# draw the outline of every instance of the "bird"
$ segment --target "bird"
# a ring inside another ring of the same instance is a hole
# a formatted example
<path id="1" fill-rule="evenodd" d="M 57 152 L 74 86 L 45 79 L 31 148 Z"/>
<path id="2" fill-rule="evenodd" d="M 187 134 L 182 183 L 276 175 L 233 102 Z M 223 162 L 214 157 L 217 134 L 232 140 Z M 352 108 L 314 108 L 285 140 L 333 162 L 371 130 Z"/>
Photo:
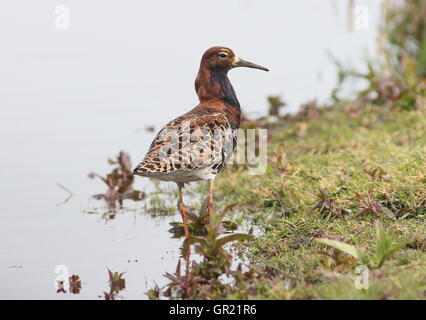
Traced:
<path id="1" fill-rule="evenodd" d="M 242 59 L 235 55 L 232 49 L 220 46 L 214 46 L 205 51 L 202 56 L 198 73 L 195 80 L 195 90 L 199 100 L 199 104 L 189 111 L 166 124 L 158 133 L 153 140 L 146 155 L 133 171 L 133 175 L 157 179 L 161 181 L 171 181 L 176 183 L 178 188 L 178 198 L 177 207 L 182 217 L 185 235 L 186 239 L 190 238 L 187 219 L 187 209 L 183 201 L 183 189 L 185 184 L 195 181 L 208 180 L 208 187 L 207 208 L 210 223 L 213 209 L 213 188 L 215 179 L 230 159 L 237 143 L 236 132 L 239 128 L 241 120 L 241 108 L 234 89 L 228 77 L 228 71 L 238 67 L 245 67 L 269 71 L 267 68 Z"/>

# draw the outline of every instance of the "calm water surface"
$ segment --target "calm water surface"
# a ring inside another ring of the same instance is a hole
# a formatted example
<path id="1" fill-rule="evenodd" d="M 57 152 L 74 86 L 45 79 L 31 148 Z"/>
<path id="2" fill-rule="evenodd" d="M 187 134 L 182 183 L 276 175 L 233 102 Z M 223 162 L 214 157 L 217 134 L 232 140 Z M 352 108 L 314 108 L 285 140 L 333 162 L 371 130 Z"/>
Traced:
<path id="1" fill-rule="evenodd" d="M 127 140 L 131 137 L 146 146 L 152 137 L 146 133 L 120 128 L 103 137 L 97 136 L 96 143 L 91 139 L 90 127 L 80 127 L 76 130 L 68 129 L 51 131 L 33 125 L 34 135 L 20 134 L 17 127 L 13 140 L 3 145 L 3 150 L 7 156 L 7 170 L 3 171 L 2 195 L 0 223 L 0 297 L 5 298 L 38 298 L 45 299 L 96 298 L 108 289 L 107 267 L 114 271 L 125 272 L 126 286 L 123 298 L 144 298 L 144 292 L 155 284 L 164 285 L 163 272 L 174 270 L 179 257 L 180 240 L 171 238 L 169 222 L 179 219 L 179 215 L 154 217 L 143 209 L 143 202 L 134 203 L 130 201 L 125 203 L 130 210 L 118 212 L 113 220 L 107 220 L 101 215 L 107 211 L 102 202 L 91 199 L 91 195 L 105 191 L 103 183 L 86 178 L 86 173 L 92 170 L 102 173 L 107 173 L 106 154 L 114 154 L 117 149 L 110 148 L 108 139 Z M 54 269 L 58 264 L 67 266 L 70 273 L 79 275 L 82 280 L 82 289 L 80 295 L 56 294 L 54 287 L 55 274 Z M 60 182 L 75 194 L 66 203 L 62 203 L 69 195 L 54 183 Z M 148 191 L 148 181 L 138 180 L 135 187 Z M 18 141 L 21 147 L 11 155 L 11 150 Z"/>

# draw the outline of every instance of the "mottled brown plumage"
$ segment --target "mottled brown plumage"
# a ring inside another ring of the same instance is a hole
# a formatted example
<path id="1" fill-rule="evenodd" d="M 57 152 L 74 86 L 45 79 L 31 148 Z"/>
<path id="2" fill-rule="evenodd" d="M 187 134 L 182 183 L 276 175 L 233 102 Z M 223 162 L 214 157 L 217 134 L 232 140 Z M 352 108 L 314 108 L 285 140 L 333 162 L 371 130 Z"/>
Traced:
<path id="1" fill-rule="evenodd" d="M 195 82 L 195 89 L 200 101 L 196 107 L 183 115 L 173 120 L 163 127 L 154 139 L 144 159 L 134 170 L 134 174 L 158 179 L 164 181 L 173 181 L 177 183 L 179 188 L 179 194 L 178 207 L 183 217 L 186 237 L 189 237 L 186 223 L 186 211 L 182 198 L 182 190 L 184 183 L 201 180 L 209 180 L 210 185 L 208 206 L 210 215 L 212 208 L 212 187 L 215 177 L 225 166 L 231 157 L 236 144 L 235 130 L 239 128 L 241 117 L 240 105 L 233 88 L 227 76 L 229 70 L 236 67 L 249 67 L 268 71 L 267 69 L 236 57 L 232 49 L 221 47 L 212 47 L 205 52 L 202 57 L 199 70 Z"/>

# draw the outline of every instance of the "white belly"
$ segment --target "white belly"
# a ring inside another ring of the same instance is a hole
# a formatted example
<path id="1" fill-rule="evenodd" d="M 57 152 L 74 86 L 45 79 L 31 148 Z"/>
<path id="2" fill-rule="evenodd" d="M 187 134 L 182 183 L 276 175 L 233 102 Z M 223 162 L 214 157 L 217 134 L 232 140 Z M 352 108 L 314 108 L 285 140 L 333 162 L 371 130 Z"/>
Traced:
<path id="1" fill-rule="evenodd" d="M 185 183 L 196 181 L 214 179 L 216 175 L 214 170 L 210 167 L 206 167 L 193 170 L 178 170 L 171 172 L 152 173 L 146 176 L 163 181 L 172 181 L 176 182 Z"/>

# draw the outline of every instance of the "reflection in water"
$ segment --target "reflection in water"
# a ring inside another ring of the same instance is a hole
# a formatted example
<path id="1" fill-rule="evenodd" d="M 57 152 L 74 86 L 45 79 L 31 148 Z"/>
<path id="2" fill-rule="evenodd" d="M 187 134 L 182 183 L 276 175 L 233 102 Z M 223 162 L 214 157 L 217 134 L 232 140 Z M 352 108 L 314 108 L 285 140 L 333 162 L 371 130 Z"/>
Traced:
<path id="1" fill-rule="evenodd" d="M 162 294 L 171 299 L 204 299 L 212 296 L 229 293 L 232 288 L 232 284 L 223 278 L 231 278 L 235 279 L 241 275 L 242 271 L 241 262 L 236 270 L 231 270 L 232 256 L 226 248 L 227 245 L 235 241 L 248 240 L 252 238 L 251 234 L 234 233 L 228 234 L 229 233 L 223 222 L 224 215 L 232 207 L 227 207 L 219 213 L 213 213 L 209 224 L 203 224 L 206 231 L 203 235 L 196 235 L 184 240 L 182 247 L 182 255 L 185 259 L 185 273 L 181 269 L 181 258 L 177 264 L 176 271 L 172 274 L 166 272 L 165 276 L 169 281 L 163 292 L 157 287 L 148 291 L 147 295 L 152 299 L 159 299 Z M 201 262 L 191 261 L 191 246 L 193 246 L 194 252 L 202 258 Z M 204 214 L 200 212 L 200 217 Z"/>
<path id="2" fill-rule="evenodd" d="M 67 193 L 68 195 L 63 201 L 57 204 L 57 206 L 66 204 L 74 195 L 70 190 L 61 184 L 57 182 L 56 181 L 56 185 Z"/>
<path id="3" fill-rule="evenodd" d="M 126 283 L 124 278 L 122 278 L 122 277 L 125 272 L 120 273 L 116 272 L 111 272 L 108 268 L 109 283 L 110 289 L 109 287 L 109 292 L 103 292 L 105 301 L 106 300 L 115 300 L 118 298 L 122 298 L 117 294 L 120 294 L 118 293 L 126 288 Z"/>
<path id="4" fill-rule="evenodd" d="M 81 281 L 79 276 L 77 275 L 73 275 L 69 278 L 70 284 L 70 292 L 74 294 L 79 294 L 81 289 Z"/>
<path id="5" fill-rule="evenodd" d="M 207 221 L 207 212 L 205 204 L 198 214 L 194 210 L 189 213 L 191 237 L 182 242 L 175 272 L 163 274 L 167 282 L 162 288 L 157 285 L 147 291 L 146 295 L 151 299 L 158 299 L 165 297 L 172 299 L 183 299 L 208 298 L 210 294 L 221 292 L 225 294 L 230 291 L 232 287 L 229 279 L 235 279 L 239 277 L 242 268 L 240 263 L 234 271 L 231 267 L 233 257 L 226 247 L 231 243 L 242 240 L 248 240 L 252 238 L 251 234 L 232 233 L 239 227 L 231 221 L 224 221 L 224 217 L 235 205 L 228 206 L 221 211 L 213 214 L 210 225 Z M 122 291 L 126 289 L 126 280 L 122 277 L 126 272 L 113 272 L 108 268 L 108 275 L 109 289 L 97 297 L 107 300 L 123 299 Z M 65 286 L 63 281 L 58 281 L 57 293 L 68 293 L 79 294 L 81 289 L 81 281 L 79 275 L 72 275 L 69 279 L 69 286 Z M 168 231 L 173 234 L 173 238 L 180 238 L 184 237 L 183 223 L 171 222 L 173 228 Z M 107 220 L 116 218 L 117 209 L 111 209 L 102 216 Z"/>
<path id="6" fill-rule="evenodd" d="M 61 280 L 57 280 L 57 289 L 56 293 L 67 293 L 67 288 L 69 292 L 70 293 L 75 294 L 79 294 L 81 289 L 81 281 L 79 276 L 77 275 L 73 275 L 68 279 L 69 283 L 65 285 L 65 281 Z"/>

